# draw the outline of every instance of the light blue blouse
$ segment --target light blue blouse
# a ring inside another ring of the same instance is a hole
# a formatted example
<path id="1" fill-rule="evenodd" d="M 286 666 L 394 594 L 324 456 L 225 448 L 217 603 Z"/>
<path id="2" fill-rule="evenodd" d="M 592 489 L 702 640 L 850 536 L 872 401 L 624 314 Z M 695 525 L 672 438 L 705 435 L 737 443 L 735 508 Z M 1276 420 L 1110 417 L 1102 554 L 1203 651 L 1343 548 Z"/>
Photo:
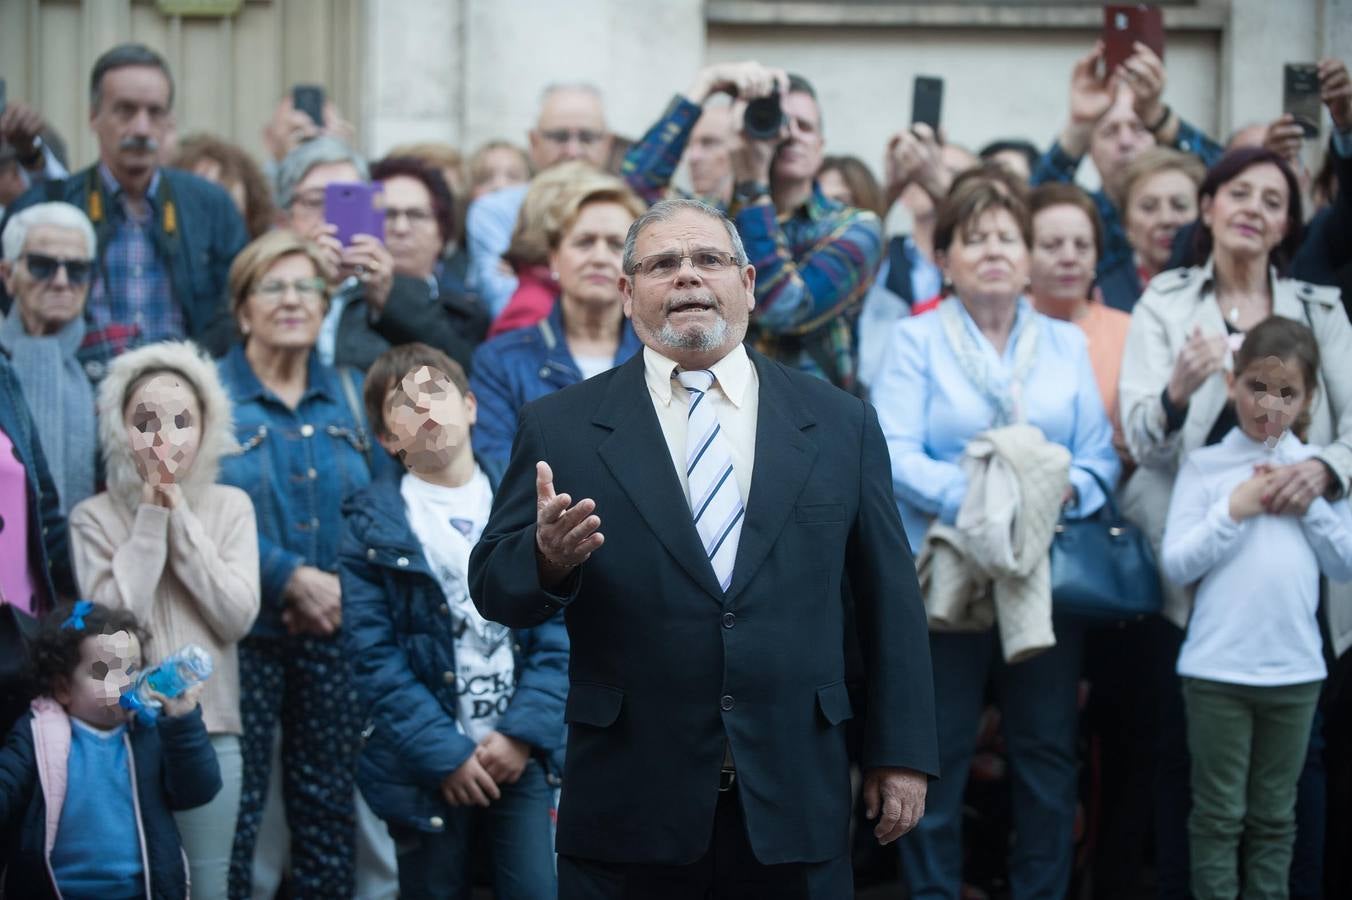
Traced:
<path id="1" fill-rule="evenodd" d="M 952 525 L 968 486 L 959 462 L 969 441 L 995 424 L 995 407 L 968 379 L 951 349 L 938 310 L 897 321 L 871 396 L 890 452 L 895 497 L 913 552 L 919 549 L 930 521 L 936 516 Z M 1014 368 L 1014 349 L 1023 330 L 1038 323 L 1042 329 L 1035 357 L 1019 391 L 1024 421 L 1039 428 L 1047 439 L 1067 447 L 1072 455 L 1071 481 L 1079 500 L 1065 512 L 1071 519 L 1091 515 L 1104 504 L 1104 494 L 1083 467 L 1098 473 L 1109 486 L 1115 485 L 1121 468 L 1112 444 L 1112 429 L 1104 410 L 1089 359 L 1086 338 L 1078 326 L 1041 315 L 1023 298 L 1019 299 L 1014 326 L 1003 355 L 998 353 L 957 300 L 953 300 L 963 326 L 975 339 L 991 372 L 1008 382 Z"/>

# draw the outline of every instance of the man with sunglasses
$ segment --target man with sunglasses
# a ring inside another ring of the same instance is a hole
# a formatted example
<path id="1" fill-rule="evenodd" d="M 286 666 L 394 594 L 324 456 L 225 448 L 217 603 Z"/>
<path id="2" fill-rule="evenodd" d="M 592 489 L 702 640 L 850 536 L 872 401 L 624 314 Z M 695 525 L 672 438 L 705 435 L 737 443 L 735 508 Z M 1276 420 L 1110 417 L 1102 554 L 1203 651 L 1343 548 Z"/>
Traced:
<path id="1" fill-rule="evenodd" d="M 3 231 L 0 276 L 14 304 L 0 322 L 0 351 L 7 355 L 32 415 L 40 443 L 55 483 L 63 514 L 95 491 L 97 447 L 94 413 L 94 383 L 103 375 L 103 362 L 80 350 L 86 331 L 84 311 L 94 267 L 95 231 L 79 207 L 54 201 L 30 207 L 13 216 Z"/>
<path id="2" fill-rule="evenodd" d="M 90 125 L 98 140 L 99 162 L 64 179 L 40 180 L 8 210 L 9 216 L 43 201 L 64 201 L 82 208 L 93 225 L 97 239 L 96 262 L 86 311 L 87 343 L 100 345 L 109 358 L 136 345 L 167 339 L 191 338 L 217 354 L 226 350 L 235 333 L 227 308 L 225 290 L 230 263 L 248 239 L 235 203 L 223 189 L 190 173 L 160 167 L 160 151 L 172 129 L 174 87 L 166 62 L 158 53 L 140 44 L 122 44 L 107 51 L 95 62 L 90 79 Z M 9 309 L 8 297 L 0 297 L 0 308 Z"/>
<path id="3" fill-rule="evenodd" d="M 603 168 L 610 154 L 612 136 L 606 125 L 601 95 L 594 86 L 583 84 L 550 85 L 544 92 L 536 125 L 529 133 L 530 161 L 536 173 L 565 161 L 582 160 L 599 169 Z M 517 287 L 517 277 L 502 266 L 502 255 L 507 249 L 529 184 L 505 187 L 476 201 L 469 209 L 466 224 L 470 261 L 469 282 L 494 317 L 501 311 Z"/>

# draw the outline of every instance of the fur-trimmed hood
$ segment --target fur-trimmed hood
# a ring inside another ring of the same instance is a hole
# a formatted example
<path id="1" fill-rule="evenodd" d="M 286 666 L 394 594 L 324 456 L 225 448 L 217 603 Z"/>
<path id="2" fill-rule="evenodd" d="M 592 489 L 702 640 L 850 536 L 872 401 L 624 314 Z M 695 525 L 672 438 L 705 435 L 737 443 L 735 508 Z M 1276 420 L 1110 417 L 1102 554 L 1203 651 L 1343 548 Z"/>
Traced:
<path id="1" fill-rule="evenodd" d="M 194 505 L 204 490 L 217 481 L 221 456 L 237 451 L 234 435 L 232 403 L 220 380 L 215 363 L 194 344 L 187 341 L 165 341 L 144 346 L 117 357 L 111 364 L 99 388 L 97 400 L 99 441 L 105 465 L 107 489 L 128 508 L 134 510 L 140 501 L 142 482 L 135 463 L 124 423 L 122 404 L 127 388 L 145 373 L 172 368 L 187 376 L 196 388 L 203 418 L 201 439 L 196 457 L 186 476 L 178 481 L 190 505 Z"/>

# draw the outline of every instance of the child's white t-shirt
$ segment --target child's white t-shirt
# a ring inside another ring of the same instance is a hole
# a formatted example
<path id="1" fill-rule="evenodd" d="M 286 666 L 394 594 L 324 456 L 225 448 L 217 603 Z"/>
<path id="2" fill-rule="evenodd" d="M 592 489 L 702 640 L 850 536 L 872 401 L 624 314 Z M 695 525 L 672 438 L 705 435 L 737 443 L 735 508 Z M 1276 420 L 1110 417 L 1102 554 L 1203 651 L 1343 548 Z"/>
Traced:
<path id="1" fill-rule="evenodd" d="M 1236 684 L 1271 687 L 1323 680 L 1326 672 L 1317 617 L 1320 570 L 1340 581 L 1352 575 L 1352 514 L 1345 499 L 1333 504 L 1321 498 L 1312 502 L 1305 516 L 1262 514 L 1238 523 L 1229 516 L 1229 497 L 1237 486 L 1252 477 L 1259 462 L 1279 466 L 1306 460 L 1317 453 L 1289 432 L 1272 449 L 1233 428 L 1220 443 L 1192 451 L 1175 482 L 1160 559 L 1164 576 L 1181 585 L 1196 583 L 1195 602 L 1177 665 L 1179 675 Z"/>
<path id="2" fill-rule="evenodd" d="M 492 489 L 486 474 L 476 466 L 474 476 L 462 487 L 448 487 L 432 484 L 408 473 L 402 478 L 400 488 L 409 522 L 450 609 L 453 622 L 458 712 L 457 722 L 463 732 L 476 743 L 493 730 L 511 700 L 515 684 L 515 667 L 512 632 L 506 627 L 483 618 L 470 600 L 467 583 L 469 555 L 488 521 L 492 500 Z"/>

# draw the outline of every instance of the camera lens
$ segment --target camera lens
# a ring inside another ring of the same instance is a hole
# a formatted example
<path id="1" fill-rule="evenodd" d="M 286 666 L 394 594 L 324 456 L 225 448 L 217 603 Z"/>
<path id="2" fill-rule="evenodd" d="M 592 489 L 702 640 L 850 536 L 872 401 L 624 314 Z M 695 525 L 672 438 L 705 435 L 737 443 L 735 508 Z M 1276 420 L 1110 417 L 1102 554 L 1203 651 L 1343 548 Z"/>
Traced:
<path id="1" fill-rule="evenodd" d="M 749 101 L 745 110 L 742 127 L 747 137 L 757 140 L 770 140 L 778 137 L 784 120 L 779 94 L 775 93 L 768 96 Z"/>

